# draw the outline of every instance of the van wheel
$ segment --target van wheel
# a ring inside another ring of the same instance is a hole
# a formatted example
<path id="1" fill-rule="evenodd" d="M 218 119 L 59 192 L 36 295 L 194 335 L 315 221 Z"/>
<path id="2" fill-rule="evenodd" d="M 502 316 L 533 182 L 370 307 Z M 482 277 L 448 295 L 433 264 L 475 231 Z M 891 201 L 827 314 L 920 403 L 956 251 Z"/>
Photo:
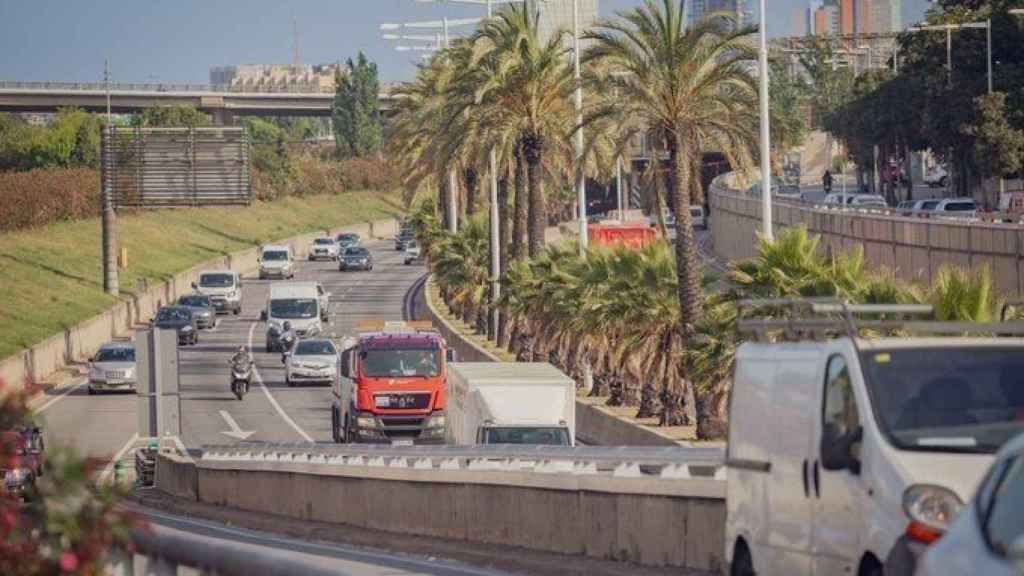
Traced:
<path id="1" fill-rule="evenodd" d="M 730 576 L 755 576 L 751 555 L 745 543 L 737 543 L 730 572 Z"/>

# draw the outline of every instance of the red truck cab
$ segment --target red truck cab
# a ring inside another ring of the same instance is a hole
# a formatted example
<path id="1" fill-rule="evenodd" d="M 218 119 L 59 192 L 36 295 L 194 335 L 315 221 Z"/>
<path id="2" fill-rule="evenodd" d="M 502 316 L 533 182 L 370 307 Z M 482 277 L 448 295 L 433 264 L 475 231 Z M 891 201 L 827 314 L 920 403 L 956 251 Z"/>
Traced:
<path id="1" fill-rule="evenodd" d="M 341 355 L 341 377 L 333 388 L 332 411 L 332 438 L 339 443 L 443 444 L 445 440 L 447 363 L 454 359 L 442 336 L 427 322 L 391 322 L 370 321 L 357 324 L 358 335 L 345 343 Z"/>

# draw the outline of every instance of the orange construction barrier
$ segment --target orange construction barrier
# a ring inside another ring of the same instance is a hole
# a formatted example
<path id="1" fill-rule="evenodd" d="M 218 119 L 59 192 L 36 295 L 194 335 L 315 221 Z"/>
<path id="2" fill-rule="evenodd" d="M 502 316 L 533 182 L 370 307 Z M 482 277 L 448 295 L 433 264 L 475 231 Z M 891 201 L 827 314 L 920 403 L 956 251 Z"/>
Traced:
<path id="1" fill-rule="evenodd" d="M 608 223 L 606 224 L 588 224 L 588 235 L 589 241 L 596 245 L 621 245 L 632 248 L 640 248 L 656 241 L 656 231 L 646 223 Z"/>

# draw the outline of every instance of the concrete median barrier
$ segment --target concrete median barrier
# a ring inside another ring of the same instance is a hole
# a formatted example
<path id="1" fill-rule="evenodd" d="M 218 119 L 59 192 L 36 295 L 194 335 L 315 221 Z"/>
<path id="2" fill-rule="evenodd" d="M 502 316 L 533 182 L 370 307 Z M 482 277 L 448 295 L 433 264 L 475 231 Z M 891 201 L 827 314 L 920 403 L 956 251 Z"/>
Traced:
<path id="1" fill-rule="evenodd" d="M 201 460 L 194 464 L 175 462 L 157 467 L 156 488 L 191 498 L 188 467 L 195 471 L 196 485 L 195 500 L 204 503 L 307 520 L 344 524 L 398 533 L 515 547 L 571 555 L 716 572 L 722 565 L 725 512 L 724 482 L 710 478 L 670 479 L 647 477 L 620 477 L 520 472 L 428 469 L 335 465 L 288 462 L 210 462 Z"/>
<path id="2" fill-rule="evenodd" d="M 162 305 L 174 302 L 178 297 L 192 291 L 191 285 L 203 270 L 228 268 L 244 275 L 252 275 L 257 269 L 256 248 L 245 250 L 213 258 L 178 274 L 164 282 L 153 284 L 117 303 L 107 310 L 43 341 L 0 361 L 0 379 L 8 385 L 0 393 L 22 389 L 26 382 L 43 383 L 54 373 L 72 363 L 84 362 L 105 342 L 113 338 L 129 336 L 131 328 L 136 324 L 148 321 Z M 385 232 L 395 230 L 395 220 L 389 219 L 372 223 L 358 224 L 332 229 L 328 233 L 353 232 L 366 236 L 373 227 Z M 305 257 L 312 238 L 320 236 L 322 232 L 293 237 L 280 242 L 290 244 L 299 258 Z"/>

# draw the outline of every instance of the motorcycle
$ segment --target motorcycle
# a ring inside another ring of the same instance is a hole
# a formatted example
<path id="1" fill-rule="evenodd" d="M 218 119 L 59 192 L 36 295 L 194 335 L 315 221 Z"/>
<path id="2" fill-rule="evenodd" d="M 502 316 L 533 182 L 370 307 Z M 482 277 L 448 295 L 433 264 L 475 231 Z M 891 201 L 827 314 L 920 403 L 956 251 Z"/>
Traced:
<path id="1" fill-rule="evenodd" d="M 231 390 L 240 401 L 249 390 L 252 373 L 252 362 L 244 363 L 231 363 L 232 376 L 231 381 Z"/>

